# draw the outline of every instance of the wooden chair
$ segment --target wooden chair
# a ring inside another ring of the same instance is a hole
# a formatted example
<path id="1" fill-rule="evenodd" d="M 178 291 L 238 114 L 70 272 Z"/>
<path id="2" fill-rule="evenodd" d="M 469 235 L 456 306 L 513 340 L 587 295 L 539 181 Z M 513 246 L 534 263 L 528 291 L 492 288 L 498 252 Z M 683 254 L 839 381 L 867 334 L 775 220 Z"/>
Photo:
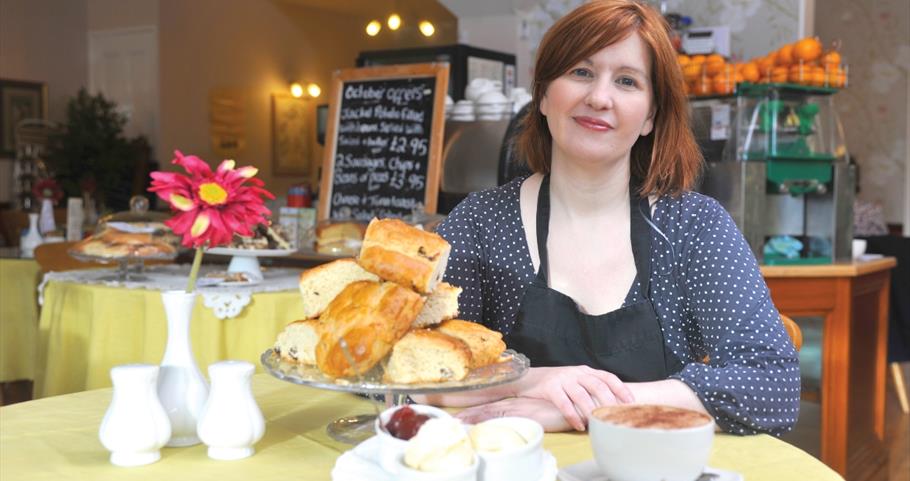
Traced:
<path id="1" fill-rule="evenodd" d="M 785 315 L 781 314 L 781 319 L 784 326 L 791 339 L 796 350 L 800 351 L 803 341 L 802 334 L 801 330 L 796 322 L 791 318 Z"/>

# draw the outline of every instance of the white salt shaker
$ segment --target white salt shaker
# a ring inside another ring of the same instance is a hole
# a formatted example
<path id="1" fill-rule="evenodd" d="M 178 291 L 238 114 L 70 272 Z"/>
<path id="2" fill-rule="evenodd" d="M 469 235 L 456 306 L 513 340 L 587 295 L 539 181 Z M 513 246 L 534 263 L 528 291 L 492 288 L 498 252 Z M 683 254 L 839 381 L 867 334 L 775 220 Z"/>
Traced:
<path id="1" fill-rule="evenodd" d="M 110 463 L 119 466 L 138 466 L 153 463 L 160 459 L 160 449 L 170 439 L 171 429 L 169 419 L 157 396 L 156 390 L 159 367 L 154 365 L 141 364 L 120 365 L 111 369 L 111 377 L 113 385 L 113 395 L 111 403 L 102 421 L 99 432 L 100 442 L 111 452 Z"/>
<path id="2" fill-rule="evenodd" d="M 224 460 L 240 459 L 250 456 L 254 453 L 253 445 L 261 439 L 265 430 L 264 418 L 252 394 L 251 387 L 251 378 L 255 369 L 252 363 L 241 361 L 222 361 L 209 366 L 208 370 L 211 384 L 211 390 L 207 401 L 201 413 L 197 427 L 198 436 L 208 447 L 208 456 L 213 459 Z"/>

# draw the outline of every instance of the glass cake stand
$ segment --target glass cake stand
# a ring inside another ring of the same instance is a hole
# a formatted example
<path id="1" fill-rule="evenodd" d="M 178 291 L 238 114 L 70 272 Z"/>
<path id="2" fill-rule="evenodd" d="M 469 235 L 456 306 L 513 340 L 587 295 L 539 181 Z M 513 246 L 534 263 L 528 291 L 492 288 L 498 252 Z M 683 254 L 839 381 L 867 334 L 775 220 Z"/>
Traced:
<path id="1" fill-rule="evenodd" d="M 297 252 L 293 249 L 250 249 L 217 247 L 207 249 L 206 252 L 211 254 L 232 256 L 227 272 L 245 272 L 260 280 L 263 278 L 258 257 L 283 257 Z"/>
<path id="2" fill-rule="evenodd" d="M 149 260 L 172 260 L 177 257 L 177 253 L 159 255 L 155 256 L 131 256 L 109 257 L 90 255 L 73 251 L 66 252 L 72 257 L 83 262 L 93 262 L 107 264 L 118 264 L 118 269 L 111 275 L 102 277 L 97 280 L 102 281 L 113 281 L 124 282 L 129 281 L 136 282 L 149 280 L 144 274 L 144 261 Z M 136 267 L 131 269 L 130 265 L 135 265 Z"/>
<path id="3" fill-rule="evenodd" d="M 403 404 L 406 395 L 469 391 L 485 388 L 515 381 L 527 373 L 530 363 L 527 357 L 510 349 L 504 352 L 499 362 L 472 370 L 465 379 L 459 381 L 419 384 L 391 384 L 382 382 L 382 367 L 375 368 L 358 379 L 333 379 L 326 376 L 315 366 L 300 365 L 283 359 L 271 348 L 261 355 L 261 362 L 267 372 L 277 378 L 287 382 L 323 389 L 361 394 L 384 394 L 387 407 Z M 327 434 L 335 440 L 351 444 L 356 444 L 374 435 L 373 426 L 376 414 L 343 417 L 335 420 L 328 424 L 326 428 Z"/>

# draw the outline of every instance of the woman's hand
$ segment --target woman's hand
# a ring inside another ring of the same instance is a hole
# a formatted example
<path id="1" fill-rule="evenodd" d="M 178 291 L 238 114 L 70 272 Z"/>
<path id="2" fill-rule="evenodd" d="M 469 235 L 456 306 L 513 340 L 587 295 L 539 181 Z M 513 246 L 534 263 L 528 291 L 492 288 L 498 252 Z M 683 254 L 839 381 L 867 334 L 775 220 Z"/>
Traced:
<path id="1" fill-rule="evenodd" d="M 508 416 L 518 416 L 532 419 L 540 423 L 546 432 L 558 432 L 571 430 L 572 428 L 563 415 L 551 402 L 542 399 L 524 398 L 510 398 L 465 409 L 454 416 L 469 424 L 475 424 L 493 418 Z"/>
<path id="2" fill-rule="evenodd" d="M 576 430 L 584 431 L 591 411 L 599 406 L 634 402 L 634 396 L 627 386 L 614 374 L 582 365 L 576 366 L 532 368 L 526 376 L 518 383 L 516 396 L 545 400 L 557 408 L 568 423 Z"/>

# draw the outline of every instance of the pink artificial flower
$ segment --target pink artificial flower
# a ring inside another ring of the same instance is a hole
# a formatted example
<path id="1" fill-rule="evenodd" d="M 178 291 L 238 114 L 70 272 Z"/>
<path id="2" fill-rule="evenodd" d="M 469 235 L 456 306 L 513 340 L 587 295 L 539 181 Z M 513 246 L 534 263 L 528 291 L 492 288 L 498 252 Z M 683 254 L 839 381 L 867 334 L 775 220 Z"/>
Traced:
<path id="1" fill-rule="evenodd" d="M 263 197 L 274 199 L 274 195 L 264 189 L 262 180 L 254 178 L 259 170 L 251 166 L 236 169 L 234 160 L 223 160 L 214 173 L 204 160 L 196 156 L 185 156 L 179 151 L 175 151 L 176 158 L 171 163 L 184 167 L 189 176 L 172 172 L 155 171 L 151 173 L 152 181 L 149 190 L 170 204 L 176 215 L 164 223 L 177 234 L 183 236 L 182 244 L 187 247 L 213 247 L 226 245 L 231 242 L 234 233 L 244 236 L 252 236 L 254 227 L 258 224 L 267 222 L 266 217 L 272 213 L 265 207 Z"/>

